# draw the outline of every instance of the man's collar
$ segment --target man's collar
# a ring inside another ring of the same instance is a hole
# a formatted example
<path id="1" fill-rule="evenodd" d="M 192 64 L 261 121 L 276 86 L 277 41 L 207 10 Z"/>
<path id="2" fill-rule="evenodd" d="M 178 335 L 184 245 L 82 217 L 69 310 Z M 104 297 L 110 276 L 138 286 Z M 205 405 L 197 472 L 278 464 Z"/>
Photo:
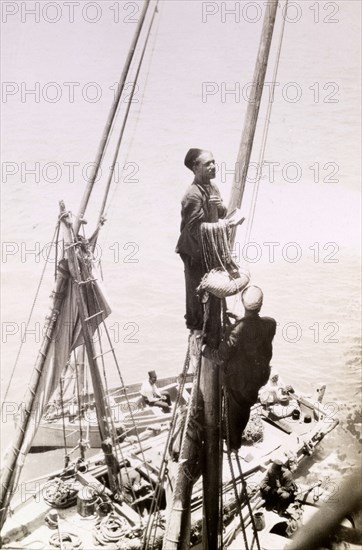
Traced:
<path id="1" fill-rule="evenodd" d="M 211 182 L 210 182 L 207 184 L 202 184 L 194 179 L 193 184 L 197 186 L 203 193 L 208 194 L 208 193 L 211 188 Z"/>

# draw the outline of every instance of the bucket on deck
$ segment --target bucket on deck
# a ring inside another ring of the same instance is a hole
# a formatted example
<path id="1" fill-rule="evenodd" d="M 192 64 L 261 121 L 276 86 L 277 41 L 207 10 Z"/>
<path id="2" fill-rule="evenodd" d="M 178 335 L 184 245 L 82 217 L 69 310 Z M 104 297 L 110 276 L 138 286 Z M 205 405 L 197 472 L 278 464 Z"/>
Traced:
<path id="1" fill-rule="evenodd" d="M 258 532 L 259 531 L 263 530 L 265 527 L 265 520 L 264 513 L 261 511 L 257 512 L 256 511 L 254 515 L 255 527 Z"/>
<path id="2" fill-rule="evenodd" d="M 88 487 L 84 487 L 77 493 L 77 512 L 81 517 L 87 517 L 91 516 L 95 514 L 95 509 L 97 501 L 97 497 L 92 489 Z"/>

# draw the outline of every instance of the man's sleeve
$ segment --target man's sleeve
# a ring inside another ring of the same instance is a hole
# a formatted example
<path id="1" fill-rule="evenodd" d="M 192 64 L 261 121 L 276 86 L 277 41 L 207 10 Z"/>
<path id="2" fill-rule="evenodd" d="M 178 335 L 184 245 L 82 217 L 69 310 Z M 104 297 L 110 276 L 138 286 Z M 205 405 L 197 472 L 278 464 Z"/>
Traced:
<path id="1" fill-rule="evenodd" d="M 225 217 L 227 213 L 227 207 L 223 205 L 219 206 L 218 207 L 218 217 L 221 219 L 225 218 Z"/>
<path id="2" fill-rule="evenodd" d="M 227 213 L 227 207 L 222 204 L 221 206 L 218 206 L 218 216 L 220 219 L 225 218 L 225 217 Z M 213 188 L 214 188 L 213 190 L 214 194 L 215 194 L 222 200 L 221 194 L 218 187 L 214 183 Z"/>
<path id="3" fill-rule="evenodd" d="M 202 199 L 194 195 L 195 196 L 187 197 L 183 206 L 183 213 L 185 221 L 185 225 L 188 229 L 191 234 L 198 237 L 198 232 L 200 224 L 205 220 L 205 216 L 202 204 Z"/>
<path id="4" fill-rule="evenodd" d="M 162 397 L 162 393 L 161 392 L 156 385 L 155 387 L 154 385 L 154 392 L 158 397 Z"/>
<path id="5" fill-rule="evenodd" d="M 259 486 L 260 490 L 265 491 L 270 489 L 270 484 L 269 475 L 267 472 L 265 476 L 261 481 Z"/>
<path id="6" fill-rule="evenodd" d="M 296 486 L 294 482 L 292 474 L 288 471 L 284 471 L 282 481 L 283 489 L 289 492 L 291 492 L 295 491 Z"/>
<path id="7" fill-rule="evenodd" d="M 206 346 L 203 355 L 218 364 L 227 363 L 230 356 L 235 350 L 237 347 L 243 325 L 240 321 L 231 331 L 227 339 L 221 343 L 218 349 L 213 349 Z"/>
<path id="8" fill-rule="evenodd" d="M 264 344 L 264 351 L 266 359 L 270 362 L 272 358 L 273 352 L 272 342 L 276 332 L 276 322 L 273 318 L 268 318 L 267 333 L 267 337 Z"/>

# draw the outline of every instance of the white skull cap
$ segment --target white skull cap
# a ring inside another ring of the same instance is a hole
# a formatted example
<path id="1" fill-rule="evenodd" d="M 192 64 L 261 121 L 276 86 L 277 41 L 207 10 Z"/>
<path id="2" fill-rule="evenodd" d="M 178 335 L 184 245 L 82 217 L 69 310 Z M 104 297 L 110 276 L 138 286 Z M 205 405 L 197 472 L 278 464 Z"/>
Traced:
<path id="1" fill-rule="evenodd" d="M 263 300 L 263 292 L 259 287 L 255 286 L 249 286 L 243 291 L 242 296 L 242 301 L 244 305 L 245 309 L 252 311 L 257 310 L 262 306 Z"/>

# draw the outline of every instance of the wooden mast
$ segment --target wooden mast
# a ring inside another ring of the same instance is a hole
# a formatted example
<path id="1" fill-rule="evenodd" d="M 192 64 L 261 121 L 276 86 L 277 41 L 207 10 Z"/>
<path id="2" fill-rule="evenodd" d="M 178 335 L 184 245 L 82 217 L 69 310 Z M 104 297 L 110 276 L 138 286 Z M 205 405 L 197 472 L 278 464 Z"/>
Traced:
<path id="1" fill-rule="evenodd" d="M 110 110 L 99 146 L 91 175 L 88 183 L 82 198 L 78 213 L 74 223 L 74 234 L 77 235 L 94 185 L 104 154 L 109 135 L 118 107 L 124 88 L 130 67 L 142 29 L 150 2 L 150 0 L 145 0 L 144 4 L 128 54 L 119 82 L 113 103 Z"/>
<path id="2" fill-rule="evenodd" d="M 3 468 L 0 493 L 0 531 L 5 521 L 7 511 L 15 481 L 16 465 L 25 436 L 35 398 L 37 388 L 49 348 L 57 325 L 57 321 L 64 295 L 64 290 L 68 282 L 60 273 L 55 289 L 51 315 L 47 319 L 46 330 L 33 372 L 33 380 L 26 397 L 22 422 L 17 425 L 15 436 L 9 452 L 9 457 Z M 96 158 L 90 180 L 83 195 L 77 216 L 74 225 L 74 235 L 77 235 L 103 158 L 109 135 L 125 85 L 128 74 L 151 0 L 144 0 L 144 5 L 126 60 L 118 85 L 117 92 L 108 117 L 98 149 Z M 103 399 L 99 399 L 97 409 L 102 440 L 109 440 L 109 435 L 105 421 L 106 413 Z M 99 373 L 94 375 L 98 381 L 94 384 L 95 395 L 100 388 L 98 384 Z M 88 359 L 91 352 L 92 343 L 90 337 L 90 343 L 86 344 Z M 110 475 L 110 482 L 114 489 L 116 482 L 114 476 Z M 80 311 L 84 304 L 79 296 L 79 305 Z M 90 362 L 94 365 L 94 353 Z M 76 264 L 73 264 L 72 270 L 76 270 Z M 99 369 L 90 369 L 94 373 Z"/>
<path id="3" fill-rule="evenodd" d="M 5 522 L 7 511 L 11 496 L 12 490 L 14 490 L 16 467 L 17 462 L 31 416 L 36 395 L 36 390 L 39 383 L 47 356 L 57 325 L 58 318 L 68 283 L 68 277 L 59 269 L 57 281 L 53 293 L 53 301 L 51 309 L 51 313 L 46 319 L 45 332 L 33 371 L 32 379 L 25 398 L 24 409 L 15 430 L 15 436 L 9 451 L 9 456 L 3 468 L 0 493 L 0 530 Z"/>
<path id="4" fill-rule="evenodd" d="M 213 550 L 218 548 L 218 537 L 220 530 L 219 490 L 222 468 L 222 462 L 220 449 L 221 433 L 221 395 L 220 372 L 218 365 L 202 356 L 200 376 L 200 394 L 202 403 L 204 448 L 203 465 L 203 498 L 204 504 L 202 550 Z M 271 0 L 267 5 L 254 75 L 252 96 L 248 105 L 236 167 L 233 185 L 228 209 L 229 213 L 241 205 L 255 132 L 262 94 L 278 3 L 278 0 Z M 168 521 L 163 547 L 164 550 L 184 550 L 190 546 L 189 510 L 193 480 L 184 472 L 184 463 L 178 465 L 178 475 L 174 490 L 175 497 Z M 221 322 L 219 300 L 210 295 L 208 332 L 206 336 L 206 342 L 213 347 L 218 347 Z M 188 461 L 192 462 L 197 454 L 194 443 L 186 440 L 185 444 L 188 455 Z M 232 236 L 232 245 L 235 238 L 235 229 Z M 217 218 L 209 221 L 217 221 Z M 190 415 L 194 417 L 194 411 Z"/>
<path id="5" fill-rule="evenodd" d="M 93 343 L 93 337 L 91 326 L 88 321 L 96 315 L 99 315 L 102 319 L 102 312 L 97 312 L 90 317 L 88 309 L 81 285 L 88 284 L 94 284 L 90 281 L 82 281 L 81 273 L 77 256 L 76 245 L 72 231 L 72 225 L 69 215 L 65 213 L 65 206 L 61 200 L 60 207 L 62 215 L 61 218 L 65 231 L 65 237 L 66 249 L 68 256 L 69 269 L 71 274 L 72 282 L 74 284 L 82 332 L 93 386 L 98 424 L 102 443 L 102 448 L 105 453 L 108 470 L 110 486 L 113 492 L 118 492 L 118 481 L 116 463 L 112 453 L 111 436 L 107 420 L 109 414 L 105 400 L 105 393 L 102 380 L 98 369 L 96 353 Z"/>
<path id="6" fill-rule="evenodd" d="M 245 118 L 242 136 L 236 163 L 234 179 L 228 209 L 230 213 L 236 208 L 240 208 L 244 191 L 249 164 L 254 138 L 265 78 L 271 43 L 278 4 L 278 0 L 271 0 L 266 4 L 266 12 L 264 18 L 261 38 L 253 78 L 253 84 Z"/>
<path id="7" fill-rule="evenodd" d="M 222 469 L 222 460 L 220 451 L 221 405 L 220 371 L 218 366 L 208 359 L 203 357 L 201 366 L 200 383 L 200 388 L 203 399 L 204 419 L 204 447 L 205 445 L 203 474 L 204 508 L 203 533 L 203 550 L 212 550 L 218 547 L 218 535 L 220 531 L 219 523 L 222 512 L 219 508 L 219 486 Z M 240 147 L 238 154 L 234 180 L 228 209 L 229 213 L 241 206 L 252 148 L 263 89 L 277 9 L 278 0 L 273 0 L 267 3 L 253 80 L 252 95 L 249 102 L 246 114 Z M 210 314 L 212 318 L 212 339 L 217 342 L 217 335 L 219 331 L 220 317 L 212 316 L 213 306 L 211 302 Z M 232 237 L 232 246 L 234 243 L 236 233 L 234 229 Z M 211 297 L 212 302 L 218 299 Z"/>

